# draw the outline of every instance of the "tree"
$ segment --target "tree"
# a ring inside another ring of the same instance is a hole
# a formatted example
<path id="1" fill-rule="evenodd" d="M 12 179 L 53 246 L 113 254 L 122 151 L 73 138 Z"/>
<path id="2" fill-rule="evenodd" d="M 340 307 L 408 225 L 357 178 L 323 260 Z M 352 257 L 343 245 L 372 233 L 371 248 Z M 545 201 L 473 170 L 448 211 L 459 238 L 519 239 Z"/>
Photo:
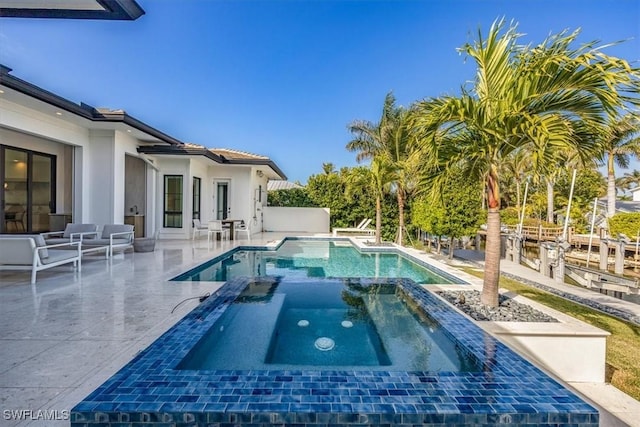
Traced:
<path id="1" fill-rule="evenodd" d="M 424 196 L 414 203 L 412 211 L 412 222 L 431 234 L 448 236 L 450 241 L 449 258 L 453 258 L 453 241 L 464 236 L 474 235 L 477 231 L 481 221 L 482 210 L 481 205 L 482 192 L 477 181 L 472 181 L 461 173 L 461 171 L 455 171 L 439 197 L 434 199 Z"/>
<path id="2" fill-rule="evenodd" d="M 293 188 L 289 189 L 286 189 L 270 191 L 268 194 L 268 206 L 291 207 L 315 207 L 317 206 L 310 197 L 306 189 L 304 188 Z"/>
<path id="3" fill-rule="evenodd" d="M 411 150 L 410 140 L 412 136 L 407 125 L 408 113 L 405 109 L 395 106 L 395 98 L 392 93 L 388 93 L 385 98 L 380 120 L 376 123 L 364 120 L 356 120 L 347 127 L 354 137 L 346 146 L 349 151 L 357 152 L 356 159 L 357 161 L 378 159 L 385 169 L 385 179 L 392 183 L 396 194 L 398 206 L 398 228 L 396 242 L 401 245 L 406 227 L 404 216 L 406 199 L 411 187 L 411 183 L 418 165 L 417 160 L 417 152 Z"/>
<path id="4" fill-rule="evenodd" d="M 329 208 L 331 212 L 330 223 L 331 228 L 349 226 L 350 224 L 344 217 L 344 213 L 348 211 L 348 202 L 345 196 L 345 191 L 346 185 L 340 174 L 334 173 L 328 174 L 324 173 L 310 176 L 307 183 L 306 188 L 308 195 L 312 202 L 317 206 Z"/>
<path id="5" fill-rule="evenodd" d="M 607 169 L 607 216 L 611 217 L 615 214 L 616 202 L 615 165 L 627 169 L 632 156 L 640 159 L 640 119 L 635 115 L 630 113 L 621 117 L 615 117 L 610 119 L 601 133 L 600 143 L 602 152 L 602 162 L 606 161 Z"/>
<path id="6" fill-rule="evenodd" d="M 389 185 L 392 172 L 390 164 L 386 162 L 384 157 L 374 157 L 372 161 L 370 169 L 360 168 L 355 168 L 353 173 L 350 175 L 346 189 L 346 194 L 351 196 L 354 188 L 364 188 L 369 192 L 374 195 L 375 199 L 376 224 L 375 241 L 377 245 L 381 244 L 382 216 L 382 203 Z"/>
<path id="7" fill-rule="evenodd" d="M 629 190 L 640 186 L 640 171 L 635 169 L 631 172 L 626 172 L 623 176 L 616 180 L 616 186 L 617 186 L 624 190 Z"/>
<path id="8" fill-rule="evenodd" d="M 594 155 L 593 132 L 604 120 L 605 115 L 614 113 L 628 101 L 638 102 L 634 97 L 639 88 L 640 74 L 625 61 L 604 55 L 596 42 L 574 49 L 570 48 L 580 32 L 563 32 L 551 36 L 538 46 L 518 45 L 517 25 L 513 24 L 505 29 L 504 20 L 493 23 L 486 39 L 480 33 L 476 42 L 466 44 L 460 50 L 476 62 L 477 71 L 475 80 L 469 90 L 463 87 L 460 96 L 447 96 L 421 101 L 414 107 L 415 126 L 422 135 L 422 147 L 429 162 L 423 182 L 439 192 L 453 169 L 462 168 L 463 173 L 483 182 L 488 207 L 484 286 L 481 299 L 484 305 L 498 306 L 498 283 L 500 271 L 500 164 L 519 149 L 527 150 L 535 167 L 551 160 L 559 152 L 573 149 L 586 159 Z"/>

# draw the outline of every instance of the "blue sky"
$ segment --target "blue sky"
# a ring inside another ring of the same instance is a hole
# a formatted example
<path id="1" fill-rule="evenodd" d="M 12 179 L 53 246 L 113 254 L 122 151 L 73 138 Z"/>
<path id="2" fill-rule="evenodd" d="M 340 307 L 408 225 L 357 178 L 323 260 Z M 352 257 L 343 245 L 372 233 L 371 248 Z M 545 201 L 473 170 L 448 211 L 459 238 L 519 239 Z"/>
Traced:
<path id="1" fill-rule="evenodd" d="M 461 85 L 474 77 L 474 65 L 456 52 L 456 48 L 476 38 L 480 28 L 484 34 L 497 17 L 517 21 L 525 43 L 538 43 L 551 33 L 582 28 L 579 42 L 629 40 L 606 51 L 631 61 L 640 61 L 640 2 L 636 0 L 520 0 L 516 1 L 474 0 L 352 1 L 136 0 L 147 14 L 135 21 L 49 20 L 0 18 L 0 63 L 12 68 L 14 75 L 78 103 L 125 110 L 131 115 L 183 141 L 214 147 L 233 148 L 270 156 L 293 181 L 305 182 L 309 175 L 321 172 L 322 163 L 331 162 L 338 167 L 355 165 L 355 155 L 344 148 L 350 137 L 346 125 L 357 118 L 377 121 L 386 92 L 393 91 L 399 104 L 407 106 L 419 99 L 458 92 Z"/>

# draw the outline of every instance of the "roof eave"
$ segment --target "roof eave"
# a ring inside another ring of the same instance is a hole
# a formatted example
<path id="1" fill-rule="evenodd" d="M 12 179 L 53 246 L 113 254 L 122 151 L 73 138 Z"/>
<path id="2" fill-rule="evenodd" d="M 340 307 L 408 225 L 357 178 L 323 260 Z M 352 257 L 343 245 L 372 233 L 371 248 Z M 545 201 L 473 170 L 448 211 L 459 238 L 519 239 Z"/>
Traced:
<path id="1" fill-rule="evenodd" d="M 83 103 L 79 105 L 44 89 L 9 74 L 13 69 L 0 64 L 0 84 L 23 94 L 60 109 L 94 122 L 120 122 L 132 127 L 170 145 L 182 145 L 182 142 L 158 130 L 123 112 L 102 112 L 91 106 Z"/>
<path id="2" fill-rule="evenodd" d="M 51 8 L 30 8 L 8 7 L 0 7 L 0 17 L 27 18 L 77 19 L 123 20 L 135 20 L 146 13 L 134 0 L 95 0 L 104 8 L 100 10 L 61 9 Z"/>
<path id="3" fill-rule="evenodd" d="M 219 164 L 236 165 L 250 165 L 267 166 L 273 170 L 281 179 L 286 180 L 287 178 L 280 168 L 271 159 L 230 159 L 216 154 L 205 148 L 189 148 L 181 146 L 180 147 L 152 146 L 142 146 L 137 149 L 139 153 L 154 155 L 166 155 L 193 156 L 198 155 L 203 156 Z"/>

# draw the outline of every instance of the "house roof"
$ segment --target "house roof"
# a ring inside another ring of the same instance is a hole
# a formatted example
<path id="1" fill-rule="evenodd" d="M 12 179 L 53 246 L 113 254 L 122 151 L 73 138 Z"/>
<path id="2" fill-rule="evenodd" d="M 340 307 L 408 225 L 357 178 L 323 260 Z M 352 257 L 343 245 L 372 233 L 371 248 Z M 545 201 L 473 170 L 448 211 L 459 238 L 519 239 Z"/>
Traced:
<path id="1" fill-rule="evenodd" d="M 0 17 L 29 18 L 48 18 L 81 19 L 122 20 L 134 20 L 146 13 L 134 0 L 0 0 Z"/>
<path id="2" fill-rule="evenodd" d="M 140 131 L 162 142 L 172 145 L 182 144 L 182 142 L 152 127 L 129 115 L 123 110 L 114 110 L 102 108 L 96 108 L 84 103 L 77 104 L 73 102 L 14 76 L 10 74 L 12 69 L 0 64 L 0 85 L 13 90 L 19 93 L 35 99 L 93 122 L 116 123 L 120 122 Z"/>
<path id="3" fill-rule="evenodd" d="M 287 190 L 294 189 L 300 189 L 304 187 L 296 183 L 284 180 L 270 180 L 267 184 L 267 191 Z"/>
<path id="4" fill-rule="evenodd" d="M 268 166 L 280 179 L 287 180 L 286 176 L 273 160 L 267 157 L 236 150 L 223 148 L 214 148 L 210 149 L 198 144 L 189 143 L 176 146 L 162 146 L 158 145 L 142 146 L 138 147 L 138 152 L 146 154 L 157 155 L 197 156 L 203 156 L 219 164 L 236 165 L 263 166 Z"/>

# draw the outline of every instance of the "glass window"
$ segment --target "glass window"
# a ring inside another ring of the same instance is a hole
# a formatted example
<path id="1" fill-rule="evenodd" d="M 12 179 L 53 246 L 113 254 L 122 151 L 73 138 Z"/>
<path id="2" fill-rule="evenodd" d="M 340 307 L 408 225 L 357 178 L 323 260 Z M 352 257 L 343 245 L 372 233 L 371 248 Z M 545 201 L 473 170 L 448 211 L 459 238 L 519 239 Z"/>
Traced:
<path id="1" fill-rule="evenodd" d="M 164 175 L 164 205 L 163 226 L 166 228 L 182 228 L 182 223 L 183 191 L 183 175 Z"/>
<path id="2" fill-rule="evenodd" d="M 201 219 L 200 213 L 201 209 L 201 179 L 197 177 L 193 177 L 193 219 Z"/>

